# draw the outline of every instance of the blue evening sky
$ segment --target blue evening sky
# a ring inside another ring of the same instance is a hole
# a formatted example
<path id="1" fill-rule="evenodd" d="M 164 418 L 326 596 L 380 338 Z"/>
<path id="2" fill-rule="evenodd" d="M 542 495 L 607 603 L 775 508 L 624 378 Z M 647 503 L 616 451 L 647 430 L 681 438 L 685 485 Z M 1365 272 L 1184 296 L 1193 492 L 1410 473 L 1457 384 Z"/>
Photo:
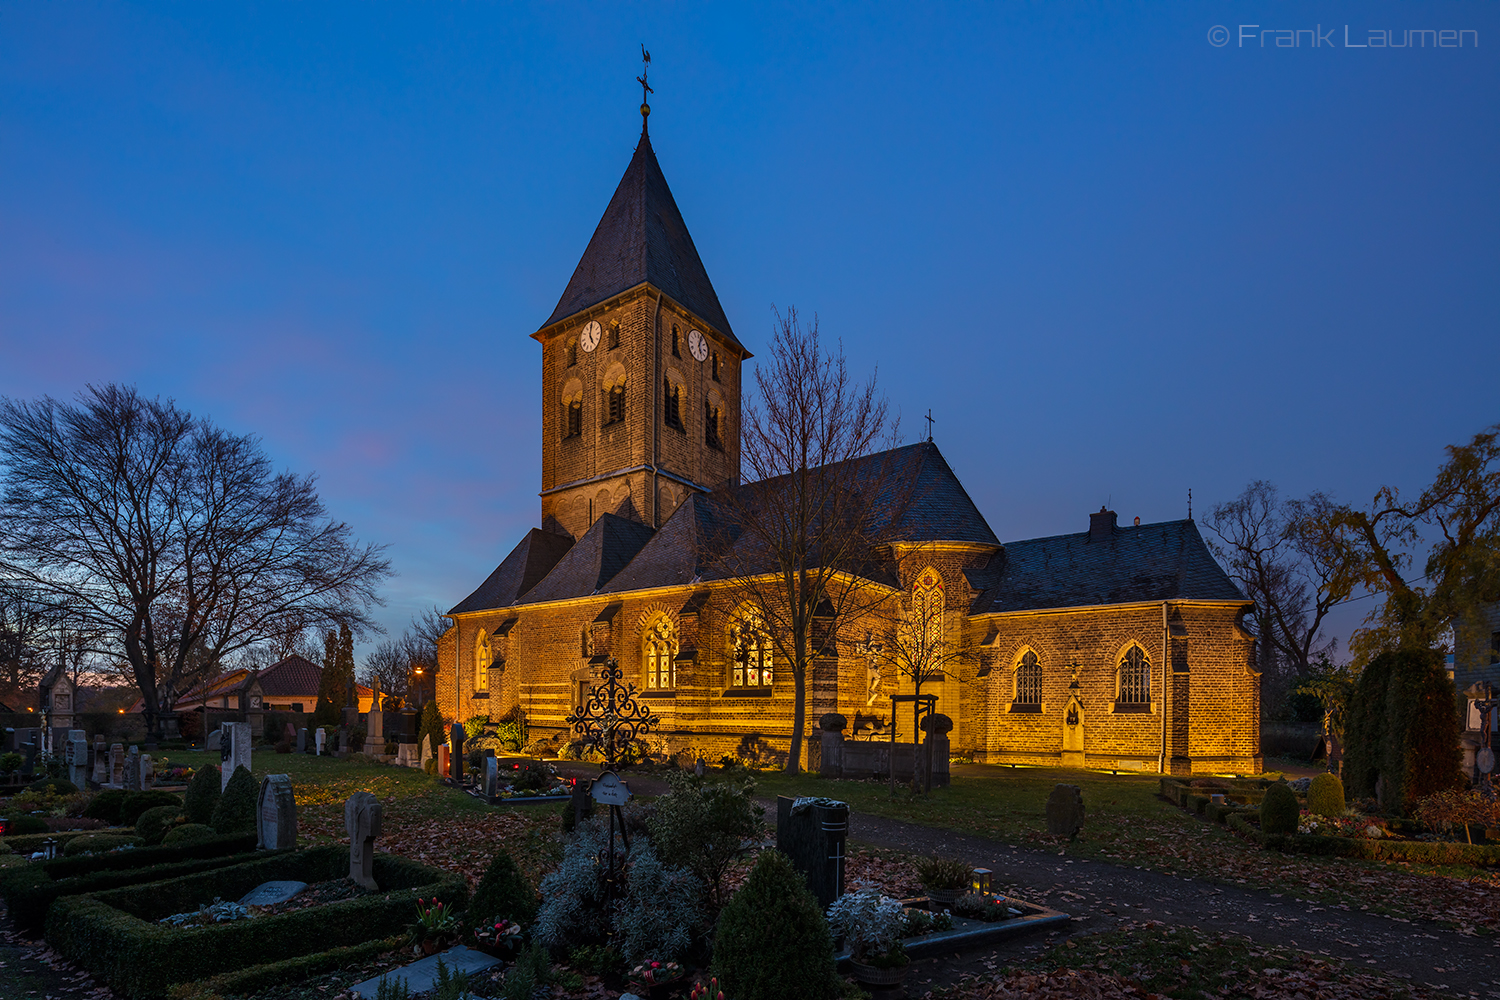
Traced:
<path id="1" fill-rule="evenodd" d="M 1198 514 L 1259 478 L 1361 504 L 1383 483 L 1419 490 L 1453 444 L 1500 420 L 1500 7 L 1489 3 L 870 4 L 33 3 L 0 1 L 0 395 L 69 397 L 86 382 L 130 381 L 235 430 L 256 432 L 279 465 L 317 475 L 328 507 L 363 539 L 387 544 L 396 570 L 381 617 L 396 632 L 419 608 L 456 603 L 539 521 L 539 346 L 528 337 L 550 313 L 631 155 L 639 130 L 639 42 L 652 50 L 652 141 L 732 324 L 752 352 L 763 353 L 776 309 L 793 306 L 842 343 L 856 371 L 878 373 L 911 441 L 931 407 L 937 443 L 1004 540 L 1081 530 L 1107 500 L 1126 523 L 1184 517 L 1190 487 Z M 1460 47 L 1371 47 L 1370 30 L 1473 30 Z"/>

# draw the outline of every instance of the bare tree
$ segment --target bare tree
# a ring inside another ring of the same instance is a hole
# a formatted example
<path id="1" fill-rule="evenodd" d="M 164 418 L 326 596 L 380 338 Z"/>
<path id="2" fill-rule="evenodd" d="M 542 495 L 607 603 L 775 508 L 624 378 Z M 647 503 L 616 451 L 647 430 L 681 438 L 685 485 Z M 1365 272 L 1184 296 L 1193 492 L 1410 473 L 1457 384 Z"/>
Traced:
<path id="1" fill-rule="evenodd" d="M 927 581 L 919 578 L 905 590 L 898 601 L 882 603 L 869 617 L 878 629 L 866 636 L 863 647 L 894 666 L 898 677 L 911 680 L 913 694 L 920 696 L 923 683 L 959 676 L 959 666 L 974 661 L 975 651 L 961 640 L 962 631 L 950 628 L 952 617 L 946 608 L 945 591 L 937 581 Z M 913 741 L 920 742 L 921 736 L 917 729 L 919 706 L 915 702 L 912 707 Z M 960 638 L 953 638 L 956 630 Z"/>
<path id="2" fill-rule="evenodd" d="M 45 646 L 54 607 L 37 589 L 13 580 L 0 579 L 0 700 L 29 703 L 35 700 L 35 687 L 49 668 Z"/>
<path id="3" fill-rule="evenodd" d="M 727 595 L 773 646 L 778 663 L 786 664 L 794 683 L 794 712 L 787 771 L 799 772 L 805 731 L 808 668 L 816 655 L 831 653 L 841 624 L 857 619 L 887 598 L 890 588 L 868 586 L 878 560 L 879 529 L 894 501 L 889 457 L 871 454 L 896 433 L 884 399 L 877 395 L 875 377 L 857 385 L 850 377 L 841 348 L 825 354 L 815 322 L 803 329 L 794 309 L 778 319 L 769 361 L 756 369 L 756 399 L 746 408 L 740 457 L 752 482 L 714 492 L 711 499 L 720 525 L 703 540 L 703 554 L 714 575 L 728 582 Z"/>
<path id="4" fill-rule="evenodd" d="M 373 687 L 378 678 L 383 705 L 386 698 L 394 699 L 398 702 L 404 702 L 408 694 L 413 667 L 413 663 L 409 656 L 409 643 L 404 638 L 384 640 L 366 655 L 361 673 L 362 682 Z"/>
<path id="5" fill-rule="evenodd" d="M 1323 624 L 1332 608 L 1349 597 L 1346 581 L 1341 578 L 1332 552 L 1318 527 L 1336 506 L 1326 494 L 1314 493 L 1301 500 L 1283 499 L 1273 484 L 1261 479 L 1250 483 L 1237 499 L 1216 505 L 1205 523 L 1218 539 L 1209 545 L 1255 605 L 1253 626 L 1260 641 L 1261 675 L 1276 682 L 1278 699 L 1298 679 L 1306 678 L 1321 658 L 1332 654 L 1337 641 L 1323 635 Z"/>
<path id="6" fill-rule="evenodd" d="M 145 399 L 132 387 L 88 387 L 73 405 L 52 400 L 0 402 L 0 556 L 4 570 L 67 605 L 102 637 L 93 652 L 126 660 L 142 697 L 148 729 L 155 734 L 180 693 L 223 663 L 225 657 L 264 638 L 316 622 L 370 630 L 369 607 L 380 602 L 375 589 L 390 571 L 378 548 L 352 543 L 348 526 L 327 519 L 311 478 L 274 472 L 255 437 L 232 435 L 165 402 Z"/>

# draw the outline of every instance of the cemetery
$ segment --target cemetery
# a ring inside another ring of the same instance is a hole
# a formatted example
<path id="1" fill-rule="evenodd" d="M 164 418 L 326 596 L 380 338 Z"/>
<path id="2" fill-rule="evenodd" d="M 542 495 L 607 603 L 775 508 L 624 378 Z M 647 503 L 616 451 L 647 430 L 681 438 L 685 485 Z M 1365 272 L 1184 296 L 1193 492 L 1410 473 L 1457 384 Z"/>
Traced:
<path id="1" fill-rule="evenodd" d="M 1394 896 L 1378 878 L 1343 879 L 1331 867 L 1360 863 L 1457 866 L 1481 890 L 1500 863 L 1500 830 L 1462 819 L 1467 800 L 1420 800 L 1406 816 L 1354 809 L 1334 775 L 1186 777 L 974 765 L 949 757 L 941 715 L 925 726 L 926 744 L 904 758 L 844 744 L 839 718 L 821 720 L 823 773 L 793 776 L 732 759 L 710 764 L 652 751 L 653 716 L 622 683 L 570 719 L 580 735 L 571 761 L 508 752 L 479 724 L 454 723 L 388 754 L 354 750 L 345 727 L 281 731 L 271 744 L 248 723 L 226 720 L 193 748 L 113 744 L 75 730 L 5 734 L 12 780 L 0 805 L 0 893 L 11 933 L 45 945 L 119 998 L 256 998 L 316 995 L 476 997 L 834 997 L 915 995 L 912 971 L 968 968 L 1002 948 L 1043 986 L 1082 941 L 1103 971 L 1132 956 L 1134 976 L 1169 975 L 1180 946 L 1169 927 L 1127 924 L 1075 940 L 1077 893 L 1022 890 L 998 869 L 1001 844 L 1203 878 L 1280 885 L 1314 899 L 1384 900 L 1388 912 L 1430 918 L 1453 897 Z M 926 847 L 874 853 L 850 837 L 860 816 L 897 820 L 916 842 L 925 830 L 986 836 L 993 860 L 974 864 Z M 1254 967 L 1264 956 L 1193 930 L 1195 944 Z M 1483 934 L 1500 931 L 1492 913 L 1459 918 Z M 968 997 L 955 973 L 941 996 Z"/>

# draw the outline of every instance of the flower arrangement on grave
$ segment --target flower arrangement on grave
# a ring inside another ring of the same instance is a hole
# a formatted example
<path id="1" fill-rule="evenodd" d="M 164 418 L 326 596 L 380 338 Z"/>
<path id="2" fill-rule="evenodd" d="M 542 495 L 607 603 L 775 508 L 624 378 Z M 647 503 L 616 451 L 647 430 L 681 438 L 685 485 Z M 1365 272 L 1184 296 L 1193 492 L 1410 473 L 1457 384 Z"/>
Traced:
<path id="1" fill-rule="evenodd" d="M 970 867 L 959 861 L 939 858 L 919 860 L 913 867 L 922 884 L 926 895 L 933 904 L 943 906 L 951 905 L 969 887 L 972 871 Z"/>
<path id="2" fill-rule="evenodd" d="M 907 908 L 905 912 L 905 924 L 902 937 L 914 937 L 935 932 L 949 931 L 954 927 L 951 914 L 946 910 L 935 913 L 920 908 Z"/>
<path id="3" fill-rule="evenodd" d="M 880 969 L 894 969 L 907 966 L 910 960 L 900 942 L 906 925 L 905 912 L 899 901 L 882 895 L 872 887 L 866 886 L 840 897 L 828 908 L 827 917 L 831 930 L 849 947 L 852 962 Z"/>
<path id="4" fill-rule="evenodd" d="M 523 930 L 521 925 L 514 921 L 503 918 L 483 924 L 475 928 L 474 933 L 478 947 L 499 957 L 506 957 L 514 954 L 520 947 L 523 941 Z"/>
<path id="5" fill-rule="evenodd" d="M 458 937 L 459 923 L 457 917 L 443 902 L 434 897 L 430 903 L 419 898 L 416 905 L 418 919 L 409 932 L 414 954 L 430 954 L 444 947 Z"/>
<path id="6" fill-rule="evenodd" d="M 1010 901 L 1002 895 L 990 893 L 979 894 L 971 892 L 960 897 L 952 907 L 953 914 L 986 922 L 994 922 L 1021 915 L 1022 911 L 1011 905 Z"/>
<path id="7" fill-rule="evenodd" d="M 1356 815 L 1352 816 L 1347 815 L 1332 817 L 1318 816 L 1305 811 L 1299 815 L 1297 833 L 1369 839 L 1379 839 L 1389 834 L 1380 821 L 1369 817 Z"/>
<path id="8" fill-rule="evenodd" d="M 689 1000 L 726 1000 L 724 992 L 718 988 L 718 981 L 716 977 L 710 979 L 710 984 L 705 987 L 701 982 L 695 983 L 689 995 Z"/>
<path id="9" fill-rule="evenodd" d="M 673 982 L 681 978 L 685 974 L 685 970 L 679 963 L 671 961 L 666 962 L 646 961 L 634 967 L 627 976 L 633 989 L 648 993 L 653 987 Z"/>
<path id="10" fill-rule="evenodd" d="M 194 768 L 183 766 L 173 766 L 163 769 L 159 769 L 154 772 L 153 780 L 156 785 L 168 785 L 185 784 L 190 782 L 195 773 Z"/>

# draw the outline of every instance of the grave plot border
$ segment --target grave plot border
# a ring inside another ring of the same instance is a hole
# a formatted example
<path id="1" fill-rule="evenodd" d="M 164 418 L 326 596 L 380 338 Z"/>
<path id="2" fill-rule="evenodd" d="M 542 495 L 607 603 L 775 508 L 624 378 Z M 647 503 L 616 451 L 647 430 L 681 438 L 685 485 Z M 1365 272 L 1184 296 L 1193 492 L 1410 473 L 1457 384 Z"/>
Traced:
<path id="1" fill-rule="evenodd" d="M 63 897 L 53 904 L 46 923 L 46 940 L 60 953 L 120 992 L 138 1000 L 163 997 L 172 984 L 198 981 L 231 972 L 254 972 L 267 954 L 284 961 L 383 940 L 411 921 L 417 899 L 434 897 L 460 909 L 469 895 L 464 877 L 384 853 L 374 856 L 374 875 L 382 890 L 359 898 L 263 917 L 194 928 L 168 928 L 154 922 L 165 915 L 193 910 L 217 897 L 234 900 L 265 881 L 294 880 L 315 883 L 345 878 L 349 867 L 347 846 L 331 846 L 275 853 L 262 859 L 177 878 L 91 894 Z"/>
<path id="2" fill-rule="evenodd" d="M 135 836 L 134 827 L 106 827 L 97 829 L 86 830 L 61 831 L 33 834 L 9 835 L 0 838 L 0 842 L 16 854 L 29 854 L 42 849 L 44 841 L 50 838 L 56 840 L 59 853 L 68 841 L 76 837 L 91 834 L 116 834 L 126 836 Z"/>
<path id="3" fill-rule="evenodd" d="M 354 945 L 350 945 L 221 974 L 198 983 L 205 995 L 231 996 L 253 994 L 274 986 L 361 964 L 400 947 L 408 941 L 404 934 Z"/>
<path id="4" fill-rule="evenodd" d="M 254 834 L 229 834 L 181 847 L 154 847 L 101 855 L 60 858 L 0 872 L 0 895 L 4 898 L 14 925 L 32 933 L 43 931 L 49 907 L 59 898 L 154 882 L 244 862 L 256 846 Z"/>
<path id="5" fill-rule="evenodd" d="M 930 932 L 919 937 L 903 939 L 902 944 L 907 955 L 913 960 L 951 953 L 961 949 L 984 947 L 996 942 L 1069 922 L 1071 915 L 1032 903 L 1013 901 L 1025 909 L 1021 916 L 1001 921 L 988 922 L 955 916 L 953 930 Z M 846 950 L 842 950 L 834 957 L 839 971 L 848 971 L 851 967 L 851 954 Z M 927 909 L 925 896 L 900 901 L 904 907 Z"/>

